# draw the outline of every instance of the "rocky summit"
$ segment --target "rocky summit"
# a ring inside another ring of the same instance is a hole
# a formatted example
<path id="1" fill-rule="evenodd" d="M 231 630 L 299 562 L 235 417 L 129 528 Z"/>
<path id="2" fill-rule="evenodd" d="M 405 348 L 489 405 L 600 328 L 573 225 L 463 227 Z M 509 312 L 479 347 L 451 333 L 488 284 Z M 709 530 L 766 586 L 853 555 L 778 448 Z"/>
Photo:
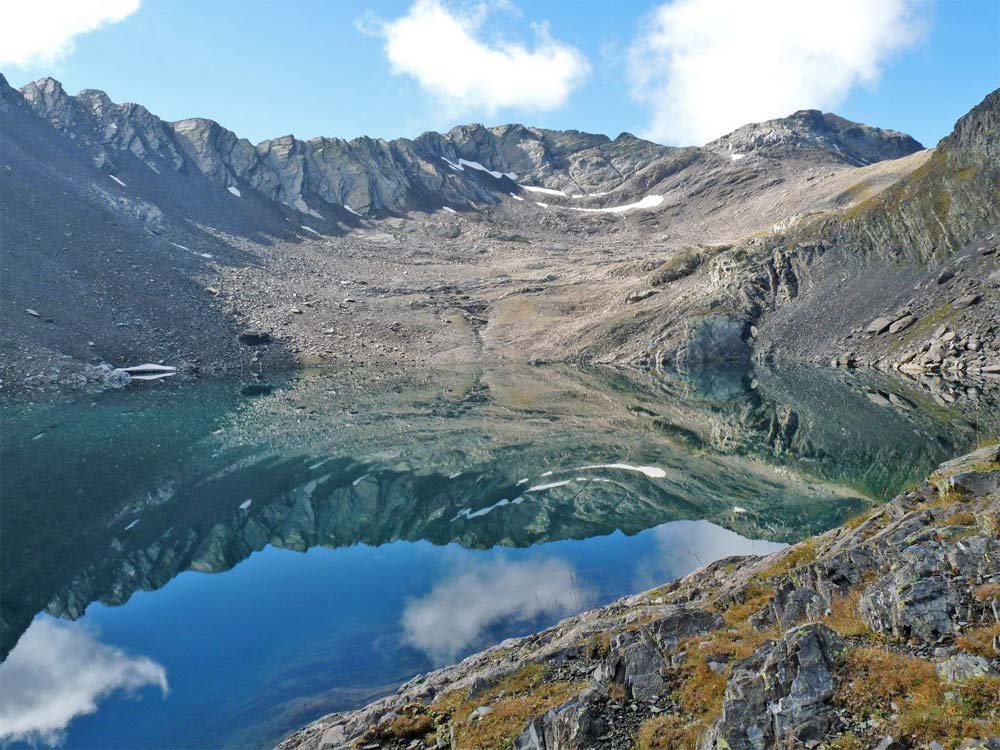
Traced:
<path id="1" fill-rule="evenodd" d="M 728 750 L 897 748 L 1000 748 L 1000 724 L 995 709 L 1000 690 L 1000 582 L 995 561 L 1000 553 L 1000 448 L 991 445 L 941 465 L 921 486 L 830 531 L 765 557 L 730 557 L 711 564 L 678 581 L 566 620 L 533 636 L 509 640 L 449 667 L 412 679 L 391 695 L 357 711 L 328 715 L 284 740 L 279 750 L 333 750 L 337 748 L 516 748 L 520 750 L 565 750 L 609 748 Z"/>

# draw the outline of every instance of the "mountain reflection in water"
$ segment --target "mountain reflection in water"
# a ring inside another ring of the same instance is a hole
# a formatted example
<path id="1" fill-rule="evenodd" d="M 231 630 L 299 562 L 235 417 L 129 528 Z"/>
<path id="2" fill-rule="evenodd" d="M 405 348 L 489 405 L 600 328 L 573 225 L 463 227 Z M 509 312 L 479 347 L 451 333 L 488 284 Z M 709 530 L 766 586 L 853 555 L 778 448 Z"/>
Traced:
<path id="1" fill-rule="evenodd" d="M 216 382 L 101 394 L 76 404 L 4 405 L 2 551 L 2 656 L 0 667 L 0 738 L 81 747 L 264 747 L 319 714 L 365 702 L 415 674 L 511 635 L 546 626 L 566 615 L 663 582 L 723 556 L 766 552 L 835 524 L 899 490 L 999 425 L 992 393 L 945 411 L 901 384 L 819 370 L 710 370 L 688 375 L 506 368 L 442 373 L 429 386 L 389 388 L 357 398 L 336 394 L 336 378 L 318 372 L 271 389 Z"/>

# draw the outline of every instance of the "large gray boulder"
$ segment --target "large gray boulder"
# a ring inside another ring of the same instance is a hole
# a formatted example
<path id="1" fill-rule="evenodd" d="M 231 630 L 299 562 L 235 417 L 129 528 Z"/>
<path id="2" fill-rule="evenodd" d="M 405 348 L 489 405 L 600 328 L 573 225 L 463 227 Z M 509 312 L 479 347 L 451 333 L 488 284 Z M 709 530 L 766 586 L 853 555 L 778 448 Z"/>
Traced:
<path id="1" fill-rule="evenodd" d="M 781 638 L 764 645 L 749 657 L 735 664 L 725 691 L 722 714 L 700 743 L 701 750 L 763 750 L 767 748 L 782 747 L 795 741 L 804 742 L 824 740 L 836 719 L 831 701 L 835 690 L 834 661 L 845 646 L 839 636 L 827 626 L 814 623 L 790 630 Z"/>
<path id="2" fill-rule="evenodd" d="M 609 728 L 601 706 L 605 697 L 600 688 L 592 687 L 585 690 L 578 696 L 532 720 L 521 734 L 514 741 L 514 750 L 579 750 L 592 747 L 597 738 L 605 734 Z"/>
<path id="3" fill-rule="evenodd" d="M 895 566 L 864 591 L 859 602 L 859 613 L 870 628 L 877 632 L 925 644 L 934 644 L 957 634 L 959 621 L 976 620 L 988 615 L 985 604 L 976 600 L 967 581 L 984 580 L 993 573 L 993 563 L 1000 555 L 1000 540 L 986 535 L 965 536 L 952 541 L 940 537 L 937 529 L 929 528 L 910 537 Z"/>

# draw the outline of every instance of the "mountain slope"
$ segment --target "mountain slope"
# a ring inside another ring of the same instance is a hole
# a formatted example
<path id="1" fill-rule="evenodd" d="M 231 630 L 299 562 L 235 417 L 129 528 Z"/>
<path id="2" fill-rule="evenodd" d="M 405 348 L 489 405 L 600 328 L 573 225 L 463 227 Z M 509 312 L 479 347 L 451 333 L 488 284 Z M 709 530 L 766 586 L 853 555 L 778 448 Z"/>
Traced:
<path id="1" fill-rule="evenodd" d="M 1000 91 L 996 91 L 956 123 L 954 131 L 928 156 L 914 163 L 891 184 L 876 186 L 863 178 L 845 187 L 836 204 L 795 218 L 767 233 L 737 242 L 731 247 L 701 249 L 681 272 L 665 275 L 663 268 L 646 279 L 659 293 L 644 312 L 653 337 L 645 347 L 616 348 L 603 332 L 596 340 L 613 349 L 608 358 L 633 357 L 660 364 L 748 356 L 869 364 L 885 368 L 907 364 L 911 353 L 920 360 L 936 339 L 950 331 L 952 344 L 924 370 L 971 369 L 992 371 L 1000 358 L 1000 302 L 997 298 L 997 233 L 1000 228 L 1000 160 L 998 156 Z M 889 321 L 876 332 L 865 331 L 876 317 Z M 855 171 L 857 177 L 882 165 Z M 901 327 L 888 333 L 889 324 L 898 321 Z M 895 161 L 899 164 L 916 159 L 916 155 Z"/>
<path id="2" fill-rule="evenodd" d="M 19 171 L 6 170 L 4 232 L 17 240 L 5 279 L 4 314 L 12 323 L 12 342 L 2 351 L 5 387 L 54 379 L 39 370 L 58 365 L 57 381 L 82 363 L 193 362 L 205 369 L 262 371 L 295 360 L 322 364 L 416 366 L 490 356 L 653 363 L 787 353 L 799 359 L 838 348 L 832 338 L 860 325 L 851 316 L 871 309 L 860 303 L 817 305 L 814 323 L 780 326 L 786 301 L 821 280 L 834 292 L 843 269 L 812 264 L 816 248 L 845 247 L 836 257 L 884 260 L 892 242 L 905 247 L 894 270 L 897 293 L 993 219 L 986 201 L 991 170 L 951 164 L 967 151 L 984 164 L 995 155 L 959 144 L 932 155 L 909 137 L 812 111 L 745 127 L 702 148 L 668 148 L 624 134 L 617 137 L 509 125 L 487 128 L 476 124 L 399 140 L 279 137 L 254 145 L 209 119 L 165 122 L 138 104 L 116 104 L 98 90 L 69 96 L 54 79 L 42 79 L 17 92 L 3 84 L 0 99 L 10 112 L 0 139 Z M 951 186 L 947 246 L 930 238 L 941 226 L 915 220 L 914 205 L 892 220 L 887 189 L 921 193 L 946 162 L 965 178 L 964 187 Z M 265 329 L 277 343 L 252 350 L 236 343 L 236 334 L 246 326 Z M 854 287 L 869 297 L 881 277 L 849 262 Z M 46 217 L 60 214 L 92 230 L 69 238 Z M 105 254 L 116 234 L 135 256 Z M 26 259 L 42 257 L 47 269 L 38 275 Z M 46 306 L 48 298 L 61 300 L 57 319 Z M 750 326 L 765 333 L 752 348 Z"/>

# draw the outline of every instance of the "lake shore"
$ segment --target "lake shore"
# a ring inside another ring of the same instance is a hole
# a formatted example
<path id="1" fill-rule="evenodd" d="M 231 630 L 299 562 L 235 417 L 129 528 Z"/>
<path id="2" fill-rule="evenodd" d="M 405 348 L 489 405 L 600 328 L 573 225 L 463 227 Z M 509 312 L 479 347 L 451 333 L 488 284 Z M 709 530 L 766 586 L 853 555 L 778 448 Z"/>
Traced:
<path id="1" fill-rule="evenodd" d="M 279 750 L 330 750 L 334 748 L 509 747 L 554 750 L 577 748 L 766 748 L 959 747 L 992 747 L 1000 738 L 995 702 L 1000 690 L 996 647 L 1000 619 L 1000 446 L 989 446 L 941 465 L 923 485 L 835 529 L 768 556 L 724 558 L 674 582 L 566 620 L 537 634 L 504 642 L 446 668 L 412 679 L 396 692 L 357 711 L 326 715 L 280 743 Z"/>

